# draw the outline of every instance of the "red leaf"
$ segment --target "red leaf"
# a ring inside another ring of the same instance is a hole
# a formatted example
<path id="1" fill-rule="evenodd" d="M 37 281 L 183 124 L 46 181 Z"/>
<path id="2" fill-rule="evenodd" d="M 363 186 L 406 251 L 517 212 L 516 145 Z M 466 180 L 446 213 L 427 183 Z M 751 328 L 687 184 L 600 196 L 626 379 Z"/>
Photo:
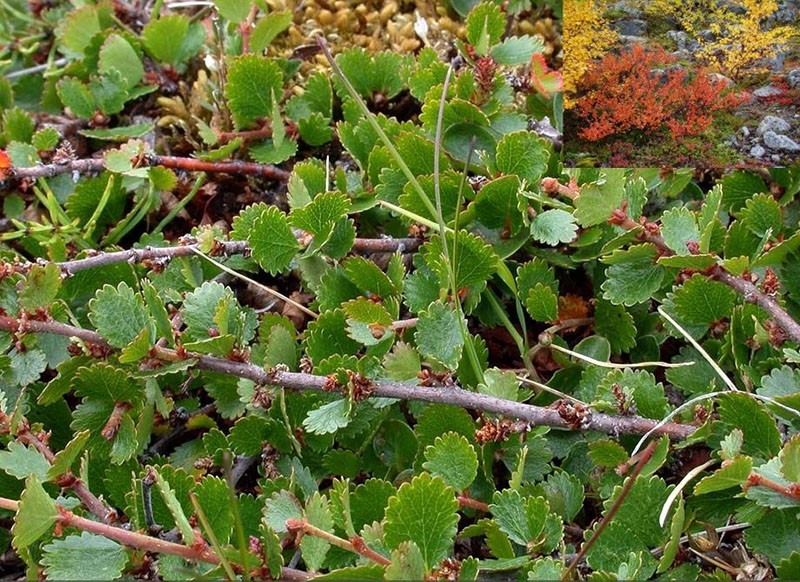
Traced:
<path id="1" fill-rule="evenodd" d="M 531 60 L 531 85 L 541 94 L 546 98 L 550 98 L 552 94 L 562 91 L 562 76 L 560 72 L 549 69 L 542 54 L 533 54 Z"/>

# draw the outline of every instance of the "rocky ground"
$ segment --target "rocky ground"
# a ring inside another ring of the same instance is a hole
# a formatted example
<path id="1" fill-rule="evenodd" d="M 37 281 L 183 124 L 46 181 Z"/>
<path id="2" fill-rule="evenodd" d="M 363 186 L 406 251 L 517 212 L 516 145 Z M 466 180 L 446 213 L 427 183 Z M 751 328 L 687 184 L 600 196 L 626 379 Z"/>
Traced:
<path id="1" fill-rule="evenodd" d="M 741 157 L 742 162 L 759 165 L 787 165 L 800 161 L 800 33 L 792 46 L 784 46 L 775 57 L 764 63 L 768 73 L 737 80 L 725 79 L 730 87 L 749 93 L 749 99 L 736 110 L 732 133 L 727 142 Z M 623 46 L 634 43 L 659 44 L 670 51 L 680 65 L 691 69 L 696 66 L 696 54 L 700 47 L 698 40 L 679 28 L 677 23 L 668 19 L 654 18 L 644 13 L 636 0 L 620 0 L 608 7 L 607 15 Z M 800 0 L 783 0 L 770 20 L 776 24 L 800 27 Z M 700 35 L 711 35 L 710 31 L 700 31 Z"/>

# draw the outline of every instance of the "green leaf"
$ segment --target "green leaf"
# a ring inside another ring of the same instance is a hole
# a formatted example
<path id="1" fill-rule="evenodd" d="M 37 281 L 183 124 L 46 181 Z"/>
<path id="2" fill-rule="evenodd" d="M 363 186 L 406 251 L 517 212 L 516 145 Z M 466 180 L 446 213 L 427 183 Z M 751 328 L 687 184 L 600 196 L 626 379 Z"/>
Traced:
<path id="1" fill-rule="evenodd" d="M 452 488 L 447 486 L 441 478 L 422 473 L 400 487 L 396 495 L 389 499 L 384 526 L 384 541 L 390 549 L 397 549 L 402 542 L 413 541 L 421 551 L 426 572 L 430 572 L 432 568 L 451 553 L 458 523 L 458 505 Z"/>
<path id="2" fill-rule="evenodd" d="M 754 522 L 751 527 L 745 531 L 744 536 L 748 547 L 753 551 L 767 556 L 773 565 L 788 557 L 800 547 L 800 522 L 797 518 L 797 508 L 792 509 L 771 510 L 763 517 Z"/>
<path id="3" fill-rule="evenodd" d="M 54 479 L 70 470 L 76 459 L 83 454 L 90 437 L 90 431 L 86 430 L 76 433 L 63 450 L 58 452 L 53 460 L 52 465 L 48 467 L 46 478 L 48 480 Z"/>
<path id="4" fill-rule="evenodd" d="M 595 306 L 594 323 L 594 331 L 608 340 L 611 345 L 612 352 L 616 354 L 628 351 L 636 345 L 636 337 L 637 331 L 633 317 L 622 305 L 616 305 L 602 299 L 598 299 Z"/>
<path id="5" fill-rule="evenodd" d="M 544 322 L 558 320 L 558 298 L 551 287 L 538 282 L 534 287 L 529 290 L 525 301 L 525 305 L 529 313 L 534 320 Z"/>
<path id="6" fill-rule="evenodd" d="M 55 503 L 45 491 L 36 475 L 32 475 L 26 479 L 26 486 L 21 496 L 18 509 L 14 518 L 14 524 L 11 530 L 13 537 L 13 547 L 18 550 L 26 548 L 35 542 L 50 530 L 58 516 L 58 511 Z"/>
<path id="7" fill-rule="evenodd" d="M 471 485 L 477 475 L 478 459 L 474 448 L 465 437 L 454 432 L 450 432 L 436 438 L 434 444 L 427 447 L 424 453 L 426 460 L 423 467 L 433 475 L 442 478 L 446 484 L 452 487 L 457 491 L 464 491 Z"/>
<path id="8" fill-rule="evenodd" d="M 43 482 L 48 480 L 47 474 L 50 464 L 42 453 L 32 447 L 29 447 L 17 442 L 13 441 L 8 443 L 7 450 L 0 451 L 0 470 L 5 471 L 9 475 L 18 479 L 23 480 L 32 475 L 36 476 L 38 480 Z"/>
<path id="9" fill-rule="evenodd" d="M 618 250 L 602 260 L 610 265 L 606 270 L 606 281 L 602 282 L 603 297 L 616 305 L 631 306 L 648 300 L 661 286 L 665 274 L 664 269 L 655 262 L 658 252 L 655 246 L 649 243 L 633 246 L 626 250 Z"/>
<path id="10" fill-rule="evenodd" d="M 503 42 L 492 47 L 490 54 L 493 59 L 499 64 L 504 65 L 524 65 L 530 62 L 534 53 L 540 53 L 544 51 L 544 46 L 540 38 L 524 35 L 506 38 Z"/>
<path id="11" fill-rule="evenodd" d="M 333 533 L 333 523 L 327 498 L 316 491 L 306 504 L 304 516 L 308 523 L 326 532 Z M 329 542 L 316 536 L 307 535 L 302 538 L 300 545 L 301 554 L 306 565 L 310 571 L 315 572 L 321 568 L 330 547 Z"/>
<path id="12" fill-rule="evenodd" d="M 413 541 L 403 542 L 391 553 L 391 564 L 386 567 L 385 580 L 421 580 L 425 578 L 426 570 L 422 554 L 419 548 Z"/>
<path id="13" fill-rule="evenodd" d="M 362 257 L 350 257 L 342 262 L 342 266 L 347 277 L 366 298 L 378 298 L 384 300 L 394 296 L 398 295 L 399 291 L 395 285 L 383 271 L 373 262 L 363 257 Z"/>
<path id="14" fill-rule="evenodd" d="M 25 279 L 24 285 L 18 296 L 19 305 L 24 309 L 32 312 L 39 308 L 49 307 L 53 302 L 58 294 L 61 284 L 61 272 L 58 266 L 53 263 L 49 263 L 44 266 L 35 263 L 31 268 Z"/>
<path id="15" fill-rule="evenodd" d="M 225 93 L 231 113 L 234 124 L 237 130 L 246 129 L 259 119 L 270 117 L 273 107 L 273 95 L 282 95 L 283 73 L 278 65 L 274 61 L 255 55 L 245 55 L 232 60 L 229 66 L 227 82 L 225 86 Z M 249 0 L 244 0 L 247 4 L 249 9 Z M 243 0 L 235 0 L 241 4 Z"/>
<path id="16" fill-rule="evenodd" d="M 745 394 L 726 393 L 720 396 L 718 409 L 720 421 L 728 430 L 739 429 L 744 433 L 743 453 L 752 456 L 767 459 L 778 454 L 781 448 L 781 440 L 780 433 L 773 419 L 761 404 Z"/>
<path id="17" fill-rule="evenodd" d="M 483 284 L 497 270 L 498 258 L 491 247 L 478 236 L 461 230 L 458 234 L 457 254 L 453 250 L 453 244 L 455 235 L 448 233 L 447 241 L 450 259 L 456 256 L 456 263 L 453 267 L 456 273 L 456 278 L 455 282 L 457 289 Z M 427 264 L 439 277 L 443 283 L 449 282 L 449 269 L 444 257 L 441 237 L 435 236 L 422 246 L 421 252 Z"/>
<path id="18" fill-rule="evenodd" d="M 551 209 L 537 215 L 531 222 L 530 229 L 531 235 L 535 240 L 552 246 L 556 246 L 560 243 L 569 243 L 575 239 L 578 228 L 574 217 L 571 213 L 558 209 Z"/>
<path id="19" fill-rule="evenodd" d="M 779 580 L 784 580 L 784 581 L 800 579 L 800 551 L 794 551 L 787 558 L 783 558 L 776 566 L 776 571 Z"/>
<path id="20" fill-rule="evenodd" d="M 247 17 L 253 4 L 253 0 L 214 0 L 214 5 L 221 16 L 232 23 L 239 24 L 243 22 Z"/>
<path id="21" fill-rule="evenodd" d="M 579 478 L 564 471 L 559 470 L 550 475 L 540 486 L 543 498 L 547 500 L 551 511 L 559 515 L 567 523 L 571 522 L 580 511 L 583 505 L 584 497 L 584 487 Z M 536 495 L 538 495 L 539 488 L 537 486 Z"/>
<path id="22" fill-rule="evenodd" d="M 739 456 L 726 464 L 712 474 L 705 477 L 696 484 L 694 490 L 694 495 L 701 495 L 734 487 L 740 487 L 744 484 L 752 469 L 752 461 L 749 457 Z"/>
<path id="23" fill-rule="evenodd" d="M 501 370 L 497 368 L 492 368 L 485 370 L 484 375 L 485 383 L 479 384 L 477 389 L 480 393 L 485 394 L 506 400 L 517 401 L 519 397 L 519 388 L 520 382 L 513 371 L 507 370 Z"/>
<path id="24" fill-rule="evenodd" d="M 625 499 L 614 517 L 587 555 L 587 559 L 591 567 L 596 570 L 616 571 L 626 561 L 629 552 L 649 552 L 649 548 L 661 546 L 667 540 L 668 532 L 660 527 L 658 520 L 661 508 L 668 495 L 668 488 L 662 479 L 654 476 L 650 477 L 638 476 Z M 611 496 L 604 504 L 606 514 L 621 492 L 621 486 L 617 486 Z M 597 525 L 584 533 L 585 538 L 595 535 Z"/>
<path id="25" fill-rule="evenodd" d="M 111 142 L 126 142 L 131 139 L 140 138 L 152 132 L 154 128 L 154 123 L 143 123 L 126 126 L 122 126 L 106 129 L 80 130 L 79 133 L 84 136 L 94 139 Z M 170 175 L 174 176 L 173 172 L 161 167 L 154 167 L 149 170 L 148 175 L 154 178 L 160 174 Z M 159 189 L 171 191 L 172 187 Z"/>
<path id="26" fill-rule="evenodd" d="M 597 466 L 613 468 L 628 460 L 628 452 L 620 445 L 614 441 L 606 439 L 601 439 L 590 443 L 588 456 Z"/>
<path id="27" fill-rule="evenodd" d="M 39 151 L 48 151 L 53 149 L 57 146 L 61 139 L 60 135 L 56 129 L 52 127 L 44 127 L 36 132 L 32 137 L 31 144 Z"/>
<path id="28" fill-rule="evenodd" d="M 201 24 L 191 22 L 187 16 L 180 14 L 171 14 L 169 15 L 162 15 L 157 19 L 150 20 L 145 26 L 142 32 L 142 40 L 145 48 L 152 57 L 161 62 L 177 67 L 192 58 L 198 51 L 204 40 L 205 32 Z"/>
<path id="29" fill-rule="evenodd" d="M 491 47 L 499 42 L 505 30 L 505 18 L 499 6 L 492 2 L 482 2 L 468 13 L 465 27 L 467 42 L 473 46 L 477 55 L 484 56 L 488 54 Z"/>
<path id="30" fill-rule="evenodd" d="M 394 335 L 392 328 L 393 318 L 383 305 L 362 297 L 345 303 L 342 307 L 347 317 L 347 333 L 353 339 L 366 346 L 375 345 Z"/>
<path id="31" fill-rule="evenodd" d="M 647 418 L 661 419 L 666 415 L 668 407 L 663 385 L 656 382 L 655 377 L 649 372 L 644 370 L 619 369 L 610 371 L 598 386 L 597 391 L 597 398 L 612 403 L 612 409 L 617 406 L 615 397 L 613 395 L 613 387 L 617 385 L 621 386 L 626 394 L 632 396 L 638 414 Z"/>
<path id="32" fill-rule="evenodd" d="M 201 482 L 197 484 L 194 490 L 197 501 L 202 509 L 219 543 L 224 546 L 229 542 L 233 530 L 234 518 L 231 512 L 229 491 L 227 482 L 219 477 L 211 476 L 206 476 Z"/>
<path id="33" fill-rule="evenodd" d="M 420 354 L 424 357 L 433 359 L 450 369 L 454 369 L 458 366 L 464 342 L 458 317 L 453 308 L 437 300 L 429 306 L 427 310 L 420 312 L 414 336 Z"/>
<path id="34" fill-rule="evenodd" d="M 313 146 L 320 146 L 331 141 L 333 134 L 333 130 L 330 125 L 330 119 L 317 112 L 313 112 L 308 116 L 298 120 L 298 131 L 301 139 L 307 144 Z"/>
<path id="35" fill-rule="evenodd" d="M 263 452 L 264 445 L 267 441 L 270 434 L 270 421 L 262 417 L 250 415 L 239 419 L 231 429 L 229 435 L 230 445 L 237 454 L 249 456 L 254 456 Z"/>
<path id="36" fill-rule="evenodd" d="M 273 275 L 284 271 L 289 265 L 297 252 L 300 248 L 296 238 L 289 225 L 286 215 L 276 207 L 271 206 L 264 209 L 254 220 L 248 235 L 253 257 L 263 269 Z"/>
<path id="37" fill-rule="evenodd" d="M 745 207 L 739 211 L 738 219 L 748 228 L 748 230 L 759 238 L 764 237 L 770 232 L 772 237 L 776 237 L 781 232 L 783 224 L 783 216 L 781 208 L 778 203 L 772 195 L 767 193 L 763 193 L 748 198 L 745 202 Z"/>
<path id="38" fill-rule="evenodd" d="M 60 49 L 65 56 L 80 58 L 84 56 L 84 52 L 95 35 L 101 32 L 103 25 L 101 21 L 106 19 L 101 14 L 101 9 L 92 5 L 85 5 L 69 12 L 58 28 L 58 32 L 61 40 Z"/>
<path id="39" fill-rule="evenodd" d="M 494 492 L 493 501 L 489 508 L 501 530 L 507 534 L 512 541 L 523 546 L 527 546 L 531 542 L 537 541 L 545 528 L 545 519 L 549 511 L 549 505 L 543 497 L 528 497 L 524 499 L 517 490 L 509 489 L 508 490 Z"/>
<path id="40" fill-rule="evenodd" d="M 57 91 L 58 95 L 65 107 L 68 107 L 78 118 L 88 119 L 92 117 L 98 107 L 96 100 L 87 86 L 77 79 L 70 77 L 65 77 L 60 80 L 57 85 Z"/>
<path id="41" fill-rule="evenodd" d="M 100 289 L 89 303 L 89 318 L 96 328 L 99 334 L 105 338 L 112 347 L 122 348 L 134 340 L 144 328 L 152 324 L 148 312 L 140 295 L 134 293 L 133 289 L 124 282 L 120 282 L 116 288 L 107 284 Z"/>
<path id="42" fill-rule="evenodd" d="M 130 377 L 124 370 L 105 363 L 95 363 L 88 367 L 79 368 L 72 379 L 72 388 L 77 396 L 104 401 L 109 403 L 120 402 L 129 402 L 133 403 L 140 402 L 144 397 L 142 386 Z"/>
<path id="43" fill-rule="evenodd" d="M 350 421 L 349 414 L 350 404 L 347 399 L 341 399 L 323 405 L 318 408 L 309 411 L 306 418 L 303 422 L 303 427 L 311 433 L 320 435 L 325 434 L 334 433 L 338 430 L 347 426 Z"/>
<path id="44" fill-rule="evenodd" d="M 699 243 L 700 238 L 700 234 L 694 214 L 685 208 L 675 208 L 664 213 L 661 218 L 662 228 L 661 232 L 665 242 L 669 248 L 679 255 L 691 254 L 686 244 L 692 242 Z"/>
<path id="45" fill-rule="evenodd" d="M 513 175 L 500 177 L 487 183 L 478 191 L 475 201 L 476 214 L 481 223 L 490 228 L 508 228 L 512 235 L 518 233 L 523 223 L 523 216 L 518 207 L 519 201 L 520 181 L 518 177 Z"/>
<path id="46" fill-rule="evenodd" d="M 159 472 L 155 471 L 156 486 L 175 522 L 177 527 L 180 532 L 184 542 L 188 545 L 194 544 L 194 531 L 189 522 L 178 499 L 169 482 L 163 478 Z"/>
<path id="47" fill-rule="evenodd" d="M 120 577 L 128 561 L 128 557 L 124 547 L 114 541 L 102 536 L 84 532 L 79 535 L 70 535 L 62 539 L 58 539 L 44 546 L 41 562 L 45 567 L 45 573 L 48 579 L 55 580 L 94 580 L 99 579 L 112 580 Z"/>
<path id="48" fill-rule="evenodd" d="M 730 318 L 736 298 L 736 293 L 728 286 L 716 281 L 711 280 L 701 275 L 695 275 L 676 290 L 674 297 L 674 308 L 681 321 L 691 324 L 702 324 L 709 325 L 723 318 Z"/>
<path id="49" fill-rule="evenodd" d="M 26 386 L 38 380 L 47 367 L 47 362 L 45 354 L 39 349 L 30 349 L 24 352 L 11 351 L 10 358 L 11 369 L 10 378 L 5 378 L 13 385 Z"/>
<path id="50" fill-rule="evenodd" d="M 325 244 L 331 236 L 337 223 L 344 219 L 350 208 L 350 201 L 343 194 L 334 192 L 320 194 L 304 207 L 293 209 L 289 217 L 290 226 L 301 229 L 314 236 L 314 241 L 310 248 L 317 250 Z"/>
<path id="51" fill-rule="evenodd" d="M 453 220 L 459 208 L 457 207 L 461 185 L 461 177 L 453 171 L 442 172 L 439 180 L 441 204 L 443 220 L 447 223 Z M 431 211 L 413 184 L 406 182 L 398 201 L 401 207 L 406 210 L 434 222 L 438 220 L 436 213 Z M 435 181 L 433 176 L 426 175 L 418 177 L 418 182 L 430 201 L 435 201 Z M 414 222 L 410 219 L 403 219 L 409 222 Z"/>
<path id="52" fill-rule="evenodd" d="M 547 146 L 537 134 L 527 131 L 519 131 L 505 134 L 497 144 L 496 159 L 496 168 L 498 172 L 508 175 L 517 175 L 521 180 L 525 180 L 531 183 L 538 181 L 546 170 L 549 157 Z"/>
<path id="53" fill-rule="evenodd" d="M 780 458 L 783 476 L 790 482 L 800 483 L 800 435 L 794 435 L 786 444 L 782 449 L 780 453 Z"/>
<path id="54" fill-rule="evenodd" d="M 751 198 L 754 193 L 768 192 L 769 190 L 764 182 L 756 173 L 743 171 L 737 171 L 726 174 L 721 180 L 723 194 L 722 199 L 722 205 L 724 209 L 732 212 L 736 212 L 744 206 L 747 200 Z"/>
<path id="55" fill-rule="evenodd" d="M 115 68 L 121 75 L 124 82 L 124 88 L 129 90 L 137 86 L 144 76 L 144 68 L 139 56 L 129 42 L 117 33 L 108 36 L 99 52 L 99 71 L 103 76 L 108 74 Z"/>
<path id="56" fill-rule="evenodd" d="M 361 349 L 361 345 L 349 337 L 346 332 L 346 317 L 343 311 L 339 309 L 324 311 L 316 320 L 310 322 L 306 330 L 304 342 L 307 354 L 313 362 L 317 363 L 334 354 L 346 355 L 353 355 Z"/>
<path id="57" fill-rule="evenodd" d="M 588 182 L 581 185 L 580 192 L 575 202 L 575 217 L 581 226 L 588 227 L 604 223 L 611 217 L 614 210 L 619 208 L 624 198 L 625 193 L 624 184 L 624 173 L 607 171 L 597 182 Z"/>
<path id="58" fill-rule="evenodd" d="M 345 50 L 336 56 L 337 63 L 358 94 L 367 99 L 372 99 L 375 93 L 381 93 L 388 99 L 395 97 L 404 87 L 402 72 L 408 66 L 409 58 L 397 52 L 387 51 L 371 54 L 361 47 L 353 47 Z M 342 82 L 335 76 L 334 81 L 337 91 L 343 98 L 348 95 Z"/>
<path id="59" fill-rule="evenodd" d="M 702 394 L 713 390 L 715 383 L 719 381 L 717 374 L 708 362 L 692 346 L 685 346 L 680 349 L 680 354 L 671 359 L 673 363 L 694 362 L 691 366 L 672 368 L 667 369 L 666 377 L 669 382 L 691 396 Z"/>
<path id="60" fill-rule="evenodd" d="M 261 17 L 251 32 L 250 39 L 250 50 L 256 53 L 263 52 L 276 36 L 288 28 L 292 22 L 292 13 L 288 10 L 274 11 Z"/>

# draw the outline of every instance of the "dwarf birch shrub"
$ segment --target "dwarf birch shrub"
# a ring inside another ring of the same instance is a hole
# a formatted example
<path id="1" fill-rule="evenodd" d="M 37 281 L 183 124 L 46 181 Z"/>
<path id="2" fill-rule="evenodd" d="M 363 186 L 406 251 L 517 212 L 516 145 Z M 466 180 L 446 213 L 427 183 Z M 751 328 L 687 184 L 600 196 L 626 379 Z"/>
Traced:
<path id="1" fill-rule="evenodd" d="M 676 140 L 702 133 L 712 124 L 714 113 L 733 108 L 742 101 L 735 93 L 725 93 L 725 82 L 701 73 L 691 78 L 684 68 L 657 69 L 673 62 L 673 58 L 662 49 L 646 49 L 636 45 L 620 54 L 609 54 L 587 72 L 578 85 L 579 97 L 575 103 L 575 113 L 585 124 L 579 134 L 582 139 L 596 141 L 633 130 L 667 131 Z"/>

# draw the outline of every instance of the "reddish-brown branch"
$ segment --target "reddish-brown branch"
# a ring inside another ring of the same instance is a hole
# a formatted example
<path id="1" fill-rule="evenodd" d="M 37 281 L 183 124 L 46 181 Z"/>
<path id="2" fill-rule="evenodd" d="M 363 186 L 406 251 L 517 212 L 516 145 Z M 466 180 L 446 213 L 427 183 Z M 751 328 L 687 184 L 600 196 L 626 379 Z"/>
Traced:
<path id="1" fill-rule="evenodd" d="M 286 521 L 286 526 L 289 532 L 295 535 L 311 535 L 324 540 L 331 544 L 346 550 L 363 556 L 381 565 L 390 565 L 391 561 L 382 555 L 369 548 L 361 537 L 355 536 L 349 540 L 344 539 L 323 530 L 309 523 L 303 519 L 291 518 Z"/>
<path id="2" fill-rule="evenodd" d="M 148 167 L 159 166 L 187 171 L 198 172 L 237 174 L 258 176 L 282 182 L 288 180 L 290 173 L 273 165 L 242 161 L 214 162 L 204 161 L 193 158 L 148 154 L 141 157 L 137 162 L 139 167 Z M 64 163 L 49 164 L 24 168 L 16 167 L 11 170 L 10 177 L 18 179 L 34 179 L 51 177 L 65 173 L 98 173 L 105 169 L 104 160 L 96 158 L 74 160 Z"/>
<path id="3" fill-rule="evenodd" d="M 444 388 L 412 385 L 399 382 L 383 381 L 375 383 L 370 395 L 375 396 L 449 404 L 468 409 L 479 410 L 525 421 L 533 425 L 541 425 L 572 430 L 591 430 L 612 434 L 643 434 L 655 428 L 658 423 L 654 420 L 636 416 L 615 416 L 583 410 L 579 424 L 555 408 L 544 408 L 472 392 L 456 387 Z M 310 390 L 325 391 L 327 377 L 303 373 L 294 373 L 279 368 L 268 371 L 257 365 L 198 354 L 187 353 L 156 346 L 152 352 L 156 358 L 166 361 L 180 361 L 190 357 L 196 360 L 196 365 L 200 368 L 249 379 L 261 385 L 276 385 L 295 390 Z M 53 333 L 78 338 L 96 345 L 108 346 L 107 342 L 96 332 L 53 321 L 26 321 L 26 331 L 41 333 Z M 694 426 L 676 423 L 664 423 L 655 431 L 654 435 L 667 435 L 674 439 L 684 439 L 697 430 Z M 6 316 L 0 316 L 0 329 L 18 333 L 20 325 L 19 320 Z"/>
<path id="4" fill-rule="evenodd" d="M 198 243 L 167 247 L 148 247 L 119 251 L 94 253 L 89 257 L 56 263 L 63 273 L 69 275 L 85 270 L 122 262 L 127 262 L 132 264 L 150 261 L 168 261 L 179 257 L 195 255 L 200 248 Z M 373 239 L 355 238 L 351 251 L 359 253 L 388 253 L 413 251 L 420 247 L 421 241 L 415 238 L 387 238 Z M 217 241 L 211 254 L 226 256 L 251 253 L 249 245 L 246 241 Z M 33 263 L 25 263 L 18 265 L 12 264 L 17 272 L 24 273 L 28 271 Z"/>
<path id="5" fill-rule="evenodd" d="M 794 483 L 785 486 L 755 472 L 751 472 L 744 485 L 745 490 L 753 486 L 759 486 L 768 488 L 786 497 L 795 501 L 800 501 L 800 484 Z"/>
<path id="6" fill-rule="evenodd" d="M 611 521 L 625 500 L 638 476 L 642 471 L 654 452 L 659 441 L 654 440 L 644 449 L 640 455 L 637 463 L 629 478 L 625 482 L 616 500 L 601 521 L 591 537 L 582 546 L 576 557 L 569 565 L 566 571 L 562 574 L 561 579 L 563 581 L 572 580 L 572 574 L 579 563 L 580 563 Z"/>
<path id="7" fill-rule="evenodd" d="M 773 321 L 786 333 L 787 337 L 796 343 L 800 343 L 800 324 L 772 297 L 756 287 L 752 282 L 732 274 L 721 266 L 717 265 L 709 272 L 709 276 L 732 288 L 747 302 L 756 304 L 769 314 Z M 634 221 L 619 209 L 609 221 L 627 230 L 640 229 L 639 238 L 644 241 L 654 244 L 664 256 L 674 255 L 673 251 L 667 246 L 662 236 L 655 231 L 649 224 L 642 225 Z"/>
<path id="8" fill-rule="evenodd" d="M 467 507 L 481 511 L 487 514 L 490 510 L 488 504 L 474 499 L 466 495 L 457 495 L 457 501 L 461 507 Z"/>
<path id="9" fill-rule="evenodd" d="M 114 523 L 118 518 L 116 511 L 108 506 L 93 494 L 87 487 L 85 483 L 76 476 L 69 469 L 56 480 L 60 486 L 71 489 L 89 511 L 104 523 Z M 40 452 L 51 465 L 55 461 L 55 455 L 47 444 L 38 436 L 31 432 L 28 424 L 24 421 L 18 429 L 16 437 L 19 442 L 31 446 Z M 1 421 L 4 425 L 6 419 L 2 417 Z"/>
<path id="10" fill-rule="evenodd" d="M 270 123 L 267 121 L 264 126 L 258 129 L 245 131 L 234 131 L 228 132 L 220 131 L 216 133 L 218 141 L 218 145 L 227 143 L 235 139 L 243 139 L 245 142 L 271 138 L 273 131 Z"/>
<path id="11" fill-rule="evenodd" d="M 219 559 L 210 548 L 196 548 L 171 542 L 77 516 L 69 511 L 59 507 L 59 513 L 56 518 L 56 523 L 63 527 L 73 527 L 77 529 L 102 536 L 116 541 L 127 547 L 143 551 L 177 556 L 190 561 L 200 561 L 216 565 L 220 563 Z M 287 580 L 307 580 L 313 577 L 311 574 L 290 568 L 283 568 L 282 575 Z M 0 498 L 0 508 L 16 512 L 19 508 L 19 501 L 4 498 Z"/>

